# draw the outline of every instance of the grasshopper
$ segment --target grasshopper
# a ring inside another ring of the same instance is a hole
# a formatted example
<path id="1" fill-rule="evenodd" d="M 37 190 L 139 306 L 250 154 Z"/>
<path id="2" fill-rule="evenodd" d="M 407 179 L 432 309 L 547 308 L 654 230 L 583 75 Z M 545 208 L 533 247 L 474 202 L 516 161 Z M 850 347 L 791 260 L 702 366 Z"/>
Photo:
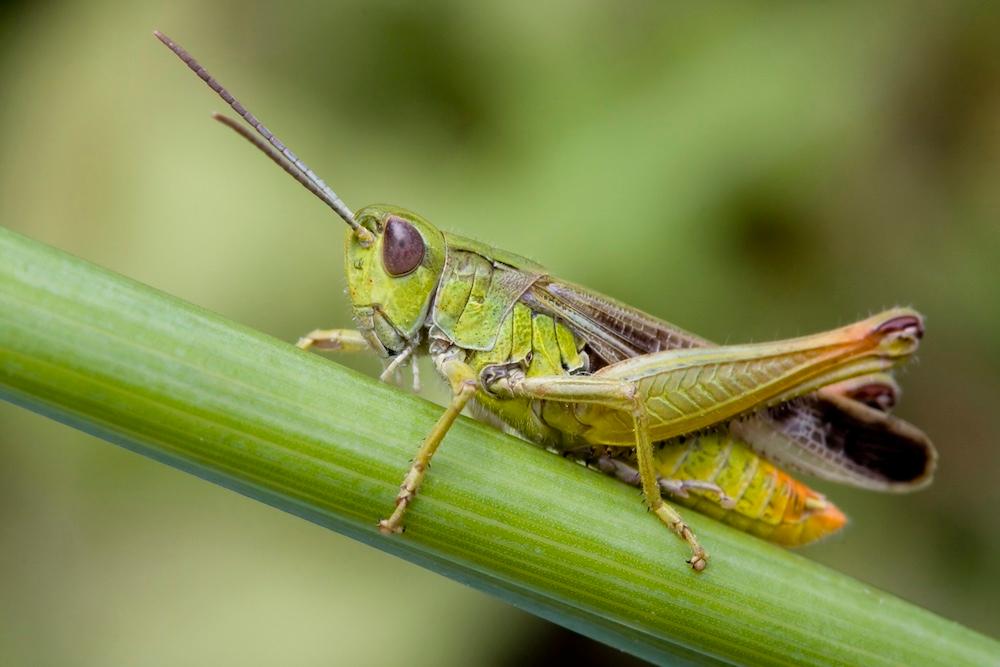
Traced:
<path id="1" fill-rule="evenodd" d="M 803 545 L 842 528 L 847 518 L 831 503 L 784 471 L 800 472 L 872 490 L 902 493 L 929 484 L 937 457 L 931 442 L 919 429 L 888 413 L 900 394 L 890 372 L 913 355 L 925 330 L 921 315 L 909 308 L 894 308 L 848 326 L 809 336 L 767 343 L 719 346 L 621 302 L 558 278 L 521 256 L 439 230 L 420 215 L 394 206 L 373 204 L 353 213 L 327 185 L 181 47 L 160 32 L 153 33 L 240 115 L 247 125 L 219 113 L 212 116 L 252 143 L 347 222 L 345 257 L 348 292 L 358 329 L 316 329 L 298 340 L 300 349 L 377 353 L 386 363 L 381 379 L 390 380 L 409 362 L 416 382 L 416 355 L 427 354 L 451 390 L 451 402 L 420 446 L 404 477 L 391 514 L 377 523 L 383 534 L 402 533 L 405 513 L 414 501 L 435 451 L 465 406 L 512 432 L 641 488 L 648 509 L 689 546 L 688 564 L 698 572 L 706 567 L 709 556 L 680 514 L 662 496 L 785 546 Z"/>

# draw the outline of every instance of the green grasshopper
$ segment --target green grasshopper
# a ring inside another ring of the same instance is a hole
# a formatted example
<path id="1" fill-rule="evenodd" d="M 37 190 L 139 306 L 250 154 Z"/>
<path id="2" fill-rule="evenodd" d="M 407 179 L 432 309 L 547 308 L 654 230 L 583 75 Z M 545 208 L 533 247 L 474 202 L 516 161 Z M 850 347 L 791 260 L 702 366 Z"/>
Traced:
<path id="1" fill-rule="evenodd" d="M 258 135 L 234 119 L 214 113 L 214 117 L 252 143 L 347 222 L 346 273 L 356 330 L 315 330 L 298 341 L 299 348 L 375 352 L 385 360 L 384 381 L 410 362 L 416 382 L 416 355 L 427 354 L 452 391 L 450 404 L 419 448 L 403 480 L 391 515 L 377 523 L 383 534 L 400 533 L 433 456 L 455 420 L 467 405 L 513 432 L 641 488 L 649 510 L 690 547 L 689 565 L 701 572 L 709 557 L 682 516 L 662 499 L 664 491 L 678 502 L 788 547 L 803 544 L 839 529 L 847 521 L 837 508 L 777 466 L 872 490 L 909 491 L 929 483 L 937 455 L 921 430 L 887 413 L 897 400 L 898 388 L 888 373 L 915 353 L 925 328 L 919 313 L 898 307 L 845 327 L 806 337 L 768 343 L 719 346 L 608 297 L 557 278 L 528 259 L 437 229 L 421 216 L 398 207 L 374 204 L 353 213 L 338 196 L 180 46 L 158 31 L 155 35 L 227 102 Z"/>

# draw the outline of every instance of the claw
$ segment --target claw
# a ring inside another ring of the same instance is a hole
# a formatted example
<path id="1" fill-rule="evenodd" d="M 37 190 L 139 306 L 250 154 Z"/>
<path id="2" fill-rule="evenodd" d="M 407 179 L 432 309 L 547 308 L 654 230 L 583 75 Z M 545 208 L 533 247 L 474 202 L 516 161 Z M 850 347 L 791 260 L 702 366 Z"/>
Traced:
<path id="1" fill-rule="evenodd" d="M 696 572 L 701 572 L 707 567 L 707 554 L 695 554 L 692 558 L 686 561 Z"/>
<path id="2" fill-rule="evenodd" d="M 399 525 L 394 525 L 389 520 L 383 519 L 378 522 L 377 525 L 381 534 L 386 535 L 400 534 L 404 532 L 405 528 Z"/>

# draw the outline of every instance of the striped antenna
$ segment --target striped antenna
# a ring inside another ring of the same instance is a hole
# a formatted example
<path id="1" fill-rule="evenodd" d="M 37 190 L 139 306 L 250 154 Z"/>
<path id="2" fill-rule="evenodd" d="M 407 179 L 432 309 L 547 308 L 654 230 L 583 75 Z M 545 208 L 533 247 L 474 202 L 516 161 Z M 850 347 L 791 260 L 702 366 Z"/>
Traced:
<path id="1" fill-rule="evenodd" d="M 255 146 L 309 191 L 325 202 L 328 202 L 322 190 L 304 175 L 291 163 L 275 150 L 265 141 L 234 119 L 214 111 L 211 117 L 233 130 Z"/>
<path id="2" fill-rule="evenodd" d="M 167 36 L 157 30 L 153 34 L 177 56 L 255 130 L 269 143 L 266 144 L 227 117 L 214 114 L 215 118 L 238 132 L 253 143 L 300 183 L 337 213 L 353 230 L 360 240 L 371 242 L 371 234 L 356 221 L 353 213 L 328 185 L 320 178 L 259 120 L 237 100 L 202 66 L 183 48 Z"/>

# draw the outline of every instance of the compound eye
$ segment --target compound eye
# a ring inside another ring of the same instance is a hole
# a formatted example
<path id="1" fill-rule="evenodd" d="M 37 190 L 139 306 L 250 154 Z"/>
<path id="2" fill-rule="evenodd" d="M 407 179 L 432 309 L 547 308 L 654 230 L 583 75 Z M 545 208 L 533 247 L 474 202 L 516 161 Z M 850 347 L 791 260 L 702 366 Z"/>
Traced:
<path id="1" fill-rule="evenodd" d="M 423 239 L 417 230 L 410 223 L 396 216 L 390 216 L 385 229 L 383 241 L 383 264 L 386 270 L 391 276 L 398 277 L 405 275 L 413 271 L 421 262 L 425 253 L 425 248 Z"/>

